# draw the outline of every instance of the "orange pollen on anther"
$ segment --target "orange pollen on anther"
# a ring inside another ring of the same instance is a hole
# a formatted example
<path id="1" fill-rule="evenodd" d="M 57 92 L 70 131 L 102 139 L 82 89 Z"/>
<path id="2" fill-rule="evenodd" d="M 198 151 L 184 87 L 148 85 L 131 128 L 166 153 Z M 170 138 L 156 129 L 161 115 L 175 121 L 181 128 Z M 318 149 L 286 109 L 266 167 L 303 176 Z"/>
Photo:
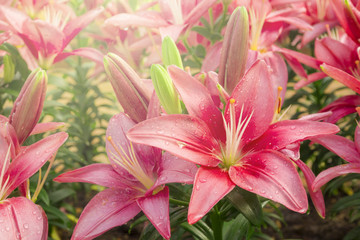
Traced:
<path id="1" fill-rule="evenodd" d="M 236 103 L 235 102 L 235 100 L 236 99 L 233 98 L 229 99 L 229 103 L 232 104 Z"/>

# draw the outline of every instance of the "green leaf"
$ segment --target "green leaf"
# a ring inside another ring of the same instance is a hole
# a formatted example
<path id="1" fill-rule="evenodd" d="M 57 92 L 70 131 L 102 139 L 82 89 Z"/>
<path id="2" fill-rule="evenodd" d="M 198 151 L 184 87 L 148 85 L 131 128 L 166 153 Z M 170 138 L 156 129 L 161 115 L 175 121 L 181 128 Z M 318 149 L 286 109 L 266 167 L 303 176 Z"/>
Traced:
<path id="1" fill-rule="evenodd" d="M 223 239 L 230 240 L 240 240 L 244 238 L 245 237 L 249 227 L 250 227 L 250 224 L 248 220 L 241 214 L 239 214 L 236 218 L 228 222 L 226 222 L 224 223 L 223 232 Z"/>
<path id="2" fill-rule="evenodd" d="M 49 197 L 50 197 L 52 205 L 53 204 L 59 202 L 68 197 L 68 196 L 75 195 L 76 192 L 73 189 L 69 188 L 62 188 L 64 189 L 60 189 L 54 192 L 51 192 Z"/>
<path id="3" fill-rule="evenodd" d="M 242 189 L 238 187 L 235 187 L 227 196 L 234 206 L 236 208 L 253 224 L 257 226 L 260 226 L 263 220 L 263 217 L 262 208 L 257 195 Z"/>

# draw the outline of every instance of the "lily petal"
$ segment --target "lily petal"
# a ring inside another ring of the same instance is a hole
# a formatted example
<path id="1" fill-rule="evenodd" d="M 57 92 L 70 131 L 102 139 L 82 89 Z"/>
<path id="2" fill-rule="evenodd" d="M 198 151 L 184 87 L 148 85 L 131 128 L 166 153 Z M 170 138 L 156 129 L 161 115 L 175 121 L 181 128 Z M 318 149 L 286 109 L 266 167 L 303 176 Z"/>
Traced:
<path id="1" fill-rule="evenodd" d="M 31 201 L 24 197 L 16 197 L 7 199 L 1 202 L 0 206 L 1 220 L 3 230 L 1 234 L 1 239 L 15 239 L 38 240 L 46 240 L 48 236 L 48 224 L 46 215 L 41 207 L 35 204 Z"/>
<path id="2" fill-rule="evenodd" d="M 125 188 L 134 184 L 127 183 L 129 182 L 116 172 L 110 164 L 96 163 L 98 164 L 92 164 L 72 171 L 66 172 L 60 175 L 53 180 L 59 182 L 83 182 L 95 184 L 111 188 Z"/>
<path id="3" fill-rule="evenodd" d="M 305 178 L 309 193 L 314 205 L 316 210 L 321 217 L 325 219 L 325 204 L 323 195 L 321 191 L 314 192 L 312 188 L 313 183 L 315 179 L 315 176 L 311 169 L 303 162 L 301 160 L 298 160 L 294 161 L 303 173 Z"/>
<path id="4" fill-rule="evenodd" d="M 229 175 L 231 179 L 235 184 L 244 189 L 282 204 L 291 210 L 301 213 L 305 213 L 308 208 L 308 203 L 306 193 L 296 169 L 290 159 L 279 153 L 271 150 L 264 150 L 264 151 L 253 153 L 241 159 L 240 165 L 231 167 L 229 171 Z"/>
<path id="5" fill-rule="evenodd" d="M 247 150 L 258 151 L 262 149 L 271 149 L 278 150 L 284 148 L 288 145 L 295 142 L 304 140 L 309 138 L 327 134 L 333 134 L 338 133 L 339 129 L 336 125 L 328 123 L 319 122 L 303 120 L 284 120 L 270 125 L 269 129 L 260 137 L 254 141 L 245 146 Z"/>
<path id="6" fill-rule="evenodd" d="M 32 131 L 31 131 L 30 135 L 33 135 L 42 133 L 58 129 L 66 125 L 65 124 L 64 122 L 49 122 L 47 123 L 40 123 L 36 124 Z"/>
<path id="7" fill-rule="evenodd" d="M 154 195 L 148 196 L 141 198 L 137 199 L 137 203 L 149 220 L 163 237 L 166 239 L 170 239 L 171 233 L 170 229 L 169 206 L 169 190 L 167 186 L 163 190 Z"/>
<path id="8" fill-rule="evenodd" d="M 220 151 L 220 147 L 207 126 L 201 119 L 185 115 L 168 115 L 150 119 L 141 122 L 128 131 L 127 136 L 131 141 L 156 147 L 163 149 L 179 157 L 198 164 L 208 166 L 216 166 L 221 161 L 214 158 L 213 151 Z"/>
<path id="9" fill-rule="evenodd" d="M 262 60 L 257 60 L 246 73 L 234 90 L 232 96 L 235 100 L 236 123 L 238 121 L 243 107 L 242 116 L 252 116 L 245 130 L 243 137 L 245 143 L 263 134 L 269 126 L 273 118 L 275 106 L 275 98 L 273 94 L 273 85 L 271 81 L 267 64 Z M 227 104 L 225 112 L 225 119 L 230 123 L 230 113 L 229 108 L 230 104 Z"/>
<path id="10" fill-rule="evenodd" d="M 314 192 L 318 191 L 323 185 L 327 183 L 331 180 L 339 176 L 344 175 L 350 173 L 360 173 L 360 163 L 348 163 L 350 164 L 345 164 L 333 167 L 332 167 L 321 172 L 315 179 L 313 183 L 312 188 Z"/>
<path id="11" fill-rule="evenodd" d="M 160 166 L 161 171 L 159 173 L 157 181 L 154 185 L 157 186 L 163 185 L 167 183 L 172 183 L 179 182 L 183 183 L 192 184 L 194 180 L 196 173 L 198 169 L 195 164 L 184 160 L 173 155 L 167 152 L 164 152 L 162 158 Z"/>
<path id="12" fill-rule="evenodd" d="M 7 188 L 7 195 L 9 194 L 17 187 L 27 179 L 37 172 L 57 151 L 60 146 L 67 140 L 68 134 L 64 132 L 60 132 L 49 136 L 29 146 L 22 150 L 11 163 L 5 176 L 10 178 Z"/>
<path id="13" fill-rule="evenodd" d="M 312 141 L 320 144 L 348 162 L 351 163 L 360 163 L 360 153 L 358 152 L 354 142 L 344 137 L 336 135 L 330 135 L 326 136 L 323 136 L 319 137 L 311 138 Z"/>
<path id="14" fill-rule="evenodd" d="M 79 48 L 73 51 L 69 52 L 63 52 L 56 56 L 54 60 L 54 63 L 61 61 L 66 58 L 70 56 L 78 56 L 86 58 L 93 61 L 98 64 L 103 64 L 103 59 L 104 55 L 98 50 L 94 48 L 86 47 L 82 48 Z"/>
<path id="15" fill-rule="evenodd" d="M 360 81 L 351 75 L 337 68 L 336 68 L 324 63 L 324 64 L 321 65 L 321 69 L 329 76 L 333 78 L 351 89 L 356 92 L 359 93 L 360 93 Z"/>
<path id="16" fill-rule="evenodd" d="M 117 189 L 106 189 L 94 196 L 84 209 L 75 228 L 71 240 L 90 240 L 98 236 L 112 228 L 126 223 L 138 214 L 141 210 L 134 200 L 132 200 L 134 196 L 125 191 L 121 191 Z"/>
<path id="17" fill-rule="evenodd" d="M 190 115 L 195 116 L 199 118 L 205 122 L 209 127 L 215 137 L 223 141 L 225 140 L 225 133 L 223 125 L 223 121 L 221 113 L 214 103 L 209 92 L 204 85 L 200 83 L 197 79 L 191 76 L 186 72 L 179 68 L 171 65 L 168 69 L 170 75 L 173 80 L 175 86 L 183 100 L 186 107 Z"/>
<path id="18" fill-rule="evenodd" d="M 98 7 L 100 8 L 94 9 L 89 11 L 83 15 L 72 20 L 67 23 L 63 31 L 65 35 L 65 38 L 63 44 L 63 48 L 65 48 L 70 42 L 80 31 L 94 20 L 104 9 L 103 7 Z"/>
<path id="19" fill-rule="evenodd" d="M 219 168 L 214 168 L 200 167 L 195 177 L 194 186 L 191 197 L 188 213 L 188 220 L 189 224 L 194 224 L 210 211 L 212 207 L 234 188 L 235 184 L 230 180 L 228 173 L 223 171 Z"/>

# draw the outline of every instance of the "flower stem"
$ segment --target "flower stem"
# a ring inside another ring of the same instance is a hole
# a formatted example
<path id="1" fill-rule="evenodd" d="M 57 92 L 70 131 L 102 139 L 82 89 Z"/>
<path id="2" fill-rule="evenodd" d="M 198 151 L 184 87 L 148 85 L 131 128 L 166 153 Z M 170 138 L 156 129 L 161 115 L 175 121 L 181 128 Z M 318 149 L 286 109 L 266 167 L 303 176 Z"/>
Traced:
<path id="1" fill-rule="evenodd" d="M 210 219 L 213 232 L 214 238 L 216 240 L 222 240 L 222 236 L 223 220 L 222 220 L 219 212 L 217 207 L 216 205 L 210 215 Z"/>

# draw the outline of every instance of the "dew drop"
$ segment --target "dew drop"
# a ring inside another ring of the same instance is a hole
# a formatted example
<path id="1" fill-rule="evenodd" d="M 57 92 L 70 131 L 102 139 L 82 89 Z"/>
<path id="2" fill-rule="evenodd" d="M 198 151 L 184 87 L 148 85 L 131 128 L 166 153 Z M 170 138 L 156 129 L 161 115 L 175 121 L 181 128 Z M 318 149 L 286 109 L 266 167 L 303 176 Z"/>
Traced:
<path id="1" fill-rule="evenodd" d="M 207 179 L 203 178 L 201 178 L 198 180 L 202 183 L 208 182 L 207 181 Z"/>
<path id="2" fill-rule="evenodd" d="M 42 220 L 42 216 L 38 216 L 37 219 L 37 220 L 41 221 L 39 220 Z"/>
<path id="3" fill-rule="evenodd" d="M 28 229 L 29 228 L 29 224 L 25 223 L 26 224 L 23 224 L 24 229 Z"/>
<path id="4" fill-rule="evenodd" d="M 199 190 L 200 189 L 199 185 L 196 185 L 196 190 Z"/>
<path id="5" fill-rule="evenodd" d="M 7 226 L 5 229 L 8 233 L 10 231 L 10 227 Z"/>
<path id="6" fill-rule="evenodd" d="M 290 126 L 291 131 L 292 130 L 296 129 L 296 127 L 294 126 Z"/>
<path id="7" fill-rule="evenodd" d="M 259 191 L 263 194 L 265 194 L 266 191 L 264 190 Z"/>

